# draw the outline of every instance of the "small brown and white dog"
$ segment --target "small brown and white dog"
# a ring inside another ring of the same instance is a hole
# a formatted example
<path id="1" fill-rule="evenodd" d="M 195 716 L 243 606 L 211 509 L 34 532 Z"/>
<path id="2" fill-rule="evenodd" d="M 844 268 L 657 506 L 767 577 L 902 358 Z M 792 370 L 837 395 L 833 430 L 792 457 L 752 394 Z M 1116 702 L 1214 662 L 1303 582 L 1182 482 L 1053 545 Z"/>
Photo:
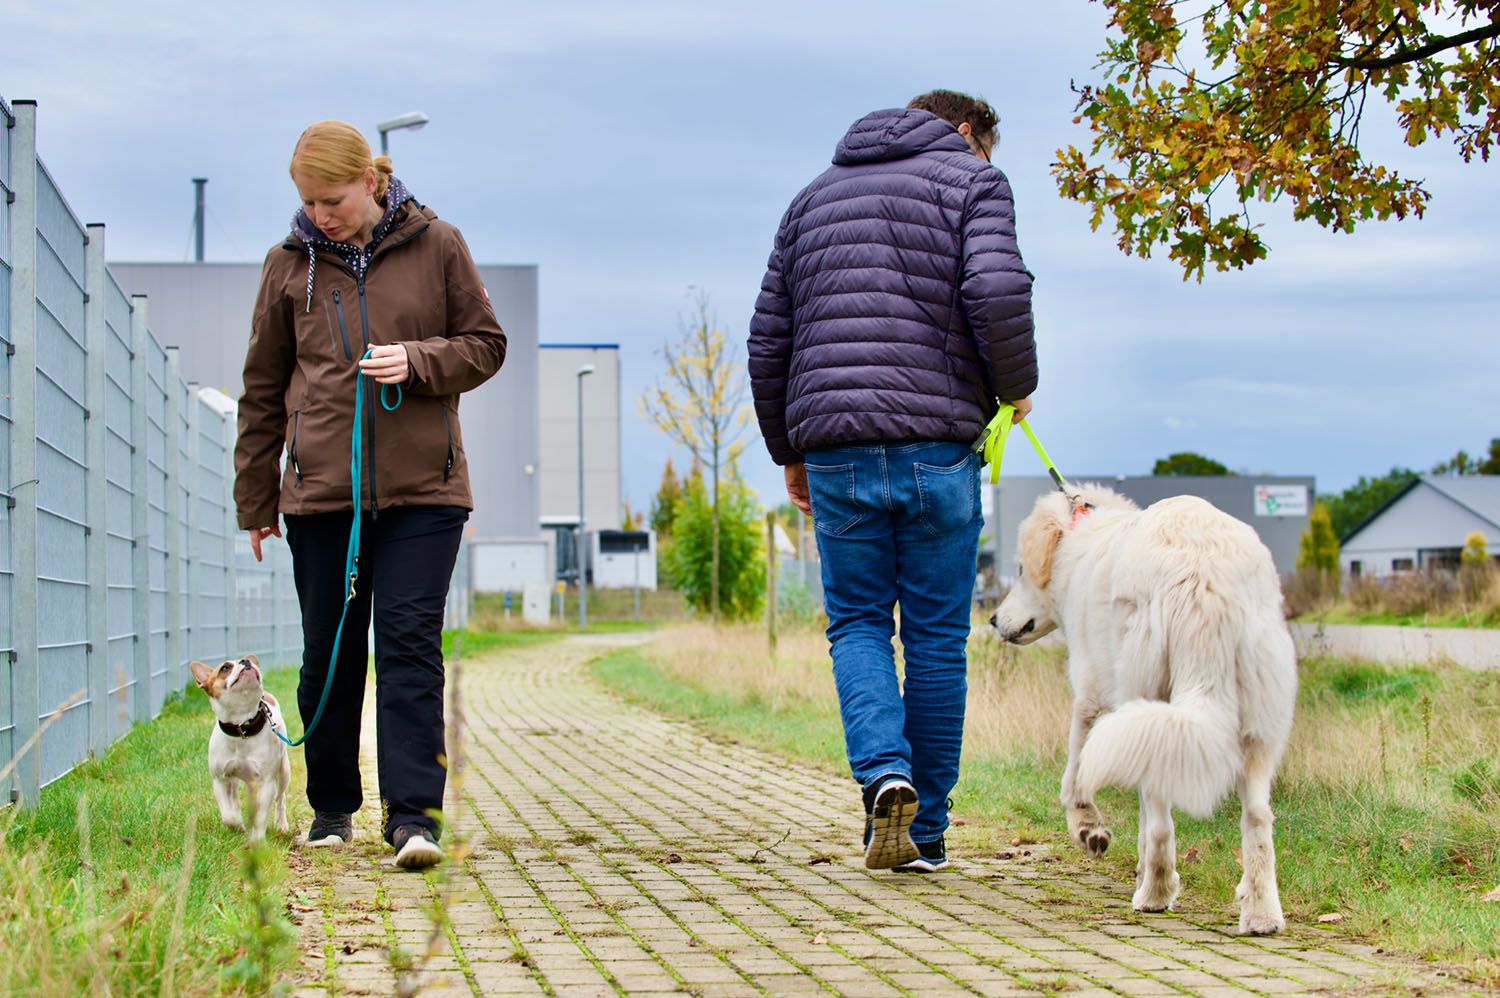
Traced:
<path id="1" fill-rule="evenodd" d="M 1242 877 L 1236 893 L 1241 933 L 1268 934 L 1285 927 L 1276 880 L 1270 799 L 1271 780 L 1290 736 L 1297 682 L 1294 648 L 1284 620 L 1279 580 L 1270 554 L 1251 527 L 1196 497 L 1171 497 L 1144 509 L 1106 488 L 1085 487 L 1072 495 L 1044 495 L 1019 529 L 1021 577 L 990 618 L 1003 640 L 1025 645 L 1058 628 L 1068 642 L 1068 675 L 1074 696 L 1068 758 L 1060 792 L 1070 836 L 1096 856 L 1107 850 L 1111 836 L 1093 798 L 1101 786 L 1137 787 L 1140 797 L 1137 881 L 1132 907 L 1143 912 L 1170 909 L 1180 890 L 1171 808 L 1206 817 L 1232 787 L 1242 803 Z"/>
<path id="2" fill-rule="evenodd" d="M 253 654 L 234 661 L 225 661 L 216 668 L 194 661 L 189 666 L 198 686 L 208 695 L 217 723 L 209 738 L 208 762 L 213 781 L 213 791 L 223 823 L 233 830 L 245 830 L 240 797 L 240 782 L 249 786 L 252 794 L 250 841 L 262 841 L 274 807 L 274 829 L 287 832 L 286 793 L 290 783 L 291 767 L 286 748 L 271 728 L 285 730 L 277 699 L 264 690 L 258 660 Z"/>

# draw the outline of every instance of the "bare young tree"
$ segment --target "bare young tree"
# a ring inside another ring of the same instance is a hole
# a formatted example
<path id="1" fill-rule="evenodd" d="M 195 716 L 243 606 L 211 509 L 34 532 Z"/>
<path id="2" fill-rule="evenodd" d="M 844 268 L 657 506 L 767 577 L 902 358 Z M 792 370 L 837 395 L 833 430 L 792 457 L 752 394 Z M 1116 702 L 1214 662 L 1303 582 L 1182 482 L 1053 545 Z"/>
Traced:
<path id="1" fill-rule="evenodd" d="M 749 388 L 743 364 L 710 310 L 708 295 L 700 290 L 693 296 L 694 315 L 682 323 L 678 340 L 664 344 L 660 352 L 665 362 L 665 373 L 638 399 L 638 410 L 672 440 L 689 450 L 695 460 L 710 472 L 712 492 L 711 616 L 715 623 L 719 621 L 720 519 L 720 471 L 734 461 L 745 449 L 744 434 L 755 422 L 747 403 Z"/>

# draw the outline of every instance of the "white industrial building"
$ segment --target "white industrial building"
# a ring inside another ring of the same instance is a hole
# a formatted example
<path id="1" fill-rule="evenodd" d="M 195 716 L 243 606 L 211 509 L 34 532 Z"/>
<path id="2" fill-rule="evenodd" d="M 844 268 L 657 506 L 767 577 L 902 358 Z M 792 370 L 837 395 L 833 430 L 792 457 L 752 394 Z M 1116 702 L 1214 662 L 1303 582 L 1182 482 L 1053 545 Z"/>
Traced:
<path id="1" fill-rule="evenodd" d="M 1458 567 L 1462 548 L 1469 533 L 1480 532 L 1492 547 L 1500 538 L 1500 476 L 1464 476 L 1420 475 L 1341 539 L 1340 568 L 1348 575 L 1384 576 L 1396 572 Z"/>

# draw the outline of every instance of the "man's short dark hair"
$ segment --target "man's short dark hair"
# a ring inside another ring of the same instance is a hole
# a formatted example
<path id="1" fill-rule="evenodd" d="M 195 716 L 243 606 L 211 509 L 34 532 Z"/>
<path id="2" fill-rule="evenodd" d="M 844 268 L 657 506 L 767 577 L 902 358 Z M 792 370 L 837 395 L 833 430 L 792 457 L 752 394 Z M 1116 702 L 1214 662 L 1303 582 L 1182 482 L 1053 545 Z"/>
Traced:
<path id="1" fill-rule="evenodd" d="M 991 145 L 994 141 L 998 124 L 998 115 L 988 102 L 965 94 L 949 90 L 936 89 L 912 99 L 906 107 L 925 110 L 946 120 L 956 127 L 967 122 L 976 137 Z"/>

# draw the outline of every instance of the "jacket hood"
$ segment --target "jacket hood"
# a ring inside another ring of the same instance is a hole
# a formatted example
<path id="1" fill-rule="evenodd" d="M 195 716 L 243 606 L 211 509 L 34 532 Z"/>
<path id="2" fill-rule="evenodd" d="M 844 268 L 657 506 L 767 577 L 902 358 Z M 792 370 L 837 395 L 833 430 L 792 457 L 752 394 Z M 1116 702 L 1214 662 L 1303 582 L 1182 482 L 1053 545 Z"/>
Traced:
<path id="1" fill-rule="evenodd" d="M 850 165 L 903 159 L 926 151 L 952 151 L 971 154 L 970 147 L 952 124 L 928 111 L 915 109 L 890 109 L 872 112 L 855 122 L 838 144 L 833 159 L 835 165 Z"/>
<path id="2" fill-rule="evenodd" d="M 310 312 L 313 297 L 316 257 L 319 248 L 344 258 L 360 274 L 379 243 L 393 230 L 401 226 L 407 219 L 409 214 L 403 207 L 408 200 L 420 208 L 420 204 L 393 174 L 387 182 L 386 205 L 381 218 L 373 228 L 371 240 L 363 250 L 353 244 L 334 242 L 312 223 L 303 209 L 298 209 L 293 217 L 288 243 L 289 248 L 297 248 L 290 240 L 300 240 L 308 255 L 305 310 Z"/>

